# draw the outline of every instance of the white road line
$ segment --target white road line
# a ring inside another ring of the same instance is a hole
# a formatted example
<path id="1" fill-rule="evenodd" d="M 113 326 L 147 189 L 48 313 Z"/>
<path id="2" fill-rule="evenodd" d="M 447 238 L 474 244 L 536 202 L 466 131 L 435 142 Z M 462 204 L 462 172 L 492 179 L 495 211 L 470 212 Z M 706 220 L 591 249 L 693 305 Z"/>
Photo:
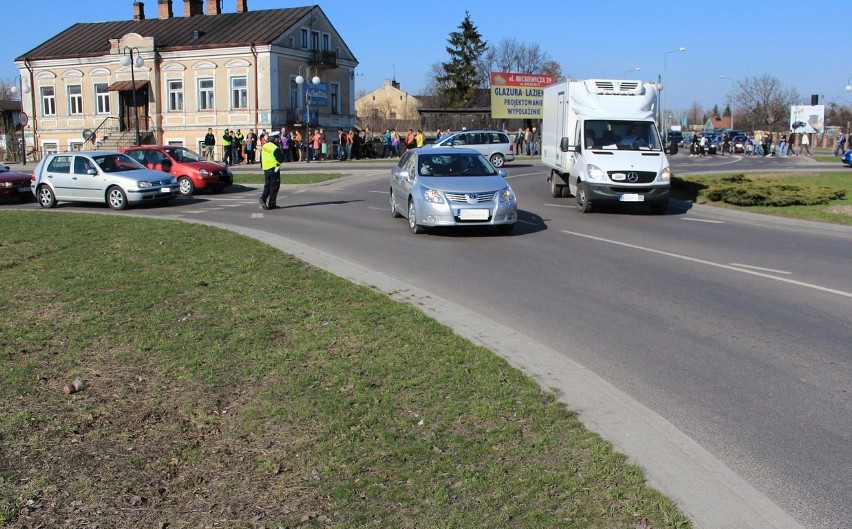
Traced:
<path id="1" fill-rule="evenodd" d="M 635 249 L 710 266 L 739 272 L 812 289 L 842 296 L 852 298 L 852 293 L 811 284 L 780 277 L 750 270 L 690 257 L 673 253 L 640 246 L 622 242 L 565 230 L 560 230 L 567 234 L 621 246 Z"/>
<path id="2" fill-rule="evenodd" d="M 374 193 L 385 194 L 389 192 L 386 190 L 372 190 L 369 192 Z"/>
<path id="3" fill-rule="evenodd" d="M 545 203 L 544 206 L 558 207 L 565 208 L 573 208 L 577 206 L 575 205 L 557 204 Z"/>
<path id="4" fill-rule="evenodd" d="M 251 218 L 264 218 L 264 217 L 263 213 L 252 213 L 251 216 Z"/>
<path id="5" fill-rule="evenodd" d="M 701 222 L 715 224 L 724 224 L 725 222 L 726 221 L 713 220 L 701 219 L 691 218 L 685 217 L 687 218 L 681 218 L 681 220 L 688 221 L 697 222 Z"/>
<path id="6" fill-rule="evenodd" d="M 792 275 L 792 272 L 778 270 L 766 268 L 757 267 L 755 266 L 737 263 L 730 263 L 730 266 L 732 266 L 751 269 L 780 274 L 788 275 Z"/>
<path id="7" fill-rule="evenodd" d="M 532 226 L 538 225 L 537 223 L 523 220 L 518 220 L 519 223 L 521 223 L 529 225 L 534 225 Z"/>

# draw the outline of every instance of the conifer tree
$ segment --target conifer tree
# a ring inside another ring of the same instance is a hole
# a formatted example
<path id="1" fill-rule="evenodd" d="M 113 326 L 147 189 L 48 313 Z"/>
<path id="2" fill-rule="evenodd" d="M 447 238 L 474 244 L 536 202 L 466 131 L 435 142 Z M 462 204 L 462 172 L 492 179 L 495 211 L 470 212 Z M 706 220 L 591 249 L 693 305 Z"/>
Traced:
<path id="1" fill-rule="evenodd" d="M 477 69 L 478 60 L 487 49 L 487 43 L 483 41 L 481 36 L 467 11 L 464 19 L 459 27 L 460 31 L 452 32 L 448 41 L 449 45 L 446 49 L 450 56 L 450 61 L 442 64 L 442 75 L 438 76 L 437 80 L 440 87 L 439 95 L 445 106 L 453 108 L 469 108 L 472 102 L 474 91 L 481 83 Z"/>

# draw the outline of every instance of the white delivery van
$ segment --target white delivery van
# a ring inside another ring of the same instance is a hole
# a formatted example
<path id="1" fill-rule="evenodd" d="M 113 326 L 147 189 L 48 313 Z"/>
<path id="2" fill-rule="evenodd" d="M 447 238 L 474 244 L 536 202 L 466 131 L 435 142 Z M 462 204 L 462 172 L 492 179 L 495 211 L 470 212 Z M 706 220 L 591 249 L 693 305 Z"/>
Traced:
<path id="1" fill-rule="evenodd" d="M 632 80 L 562 80 L 544 89 L 542 132 L 542 162 L 551 169 L 549 177 L 552 197 L 575 196 L 579 211 L 588 212 L 597 204 L 624 202 L 646 203 L 654 214 L 666 212 L 669 197 L 671 172 L 654 119 L 658 89 L 654 83 Z"/>

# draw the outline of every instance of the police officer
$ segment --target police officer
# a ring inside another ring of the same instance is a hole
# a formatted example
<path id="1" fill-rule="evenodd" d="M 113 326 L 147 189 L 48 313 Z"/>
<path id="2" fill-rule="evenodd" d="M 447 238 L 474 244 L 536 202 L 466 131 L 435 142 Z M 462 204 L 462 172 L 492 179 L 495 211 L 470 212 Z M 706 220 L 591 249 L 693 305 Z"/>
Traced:
<path id="1" fill-rule="evenodd" d="M 265 143 L 261 149 L 261 167 L 264 172 L 264 185 L 262 193 L 259 199 L 260 205 L 264 210 L 277 208 L 277 196 L 280 186 L 280 165 L 285 159 L 284 154 L 280 147 L 281 138 L 279 132 L 274 132 L 269 135 L 269 140 Z"/>
<path id="2" fill-rule="evenodd" d="M 232 137 L 227 128 L 224 131 L 222 138 L 223 152 L 223 161 L 227 166 L 231 166 L 233 162 L 232 157 L 231 144 L 232 146 Z"/>

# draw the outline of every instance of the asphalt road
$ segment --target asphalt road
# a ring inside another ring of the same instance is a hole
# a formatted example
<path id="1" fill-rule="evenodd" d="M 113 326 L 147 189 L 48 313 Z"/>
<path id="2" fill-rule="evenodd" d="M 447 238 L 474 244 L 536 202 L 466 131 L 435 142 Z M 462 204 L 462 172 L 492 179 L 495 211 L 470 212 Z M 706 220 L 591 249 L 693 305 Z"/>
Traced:
<path id="1" fill-rule="evenodd" d="M 500 350 L 517 339 L 516 354 L 501 352 L 550 387 L 559 388 L 584 419 L 647 469 L 651 483 L 679 501 L 701 527 L 796 527 L 791 518 L 807 528 L 852 528 L 852 265 L 852 229 L 804 222 L 782 221 L 682 204 L 662 216 L 651 215 L 640 205 L 583 215 L 573 209 L 573 198 L 551 199 L 545 169 L 536 163 L 509 163 L 510 181 L 519 198 L 521 223 L 510 237 L 483 230 L 440 231 L 419 236 L 409 234 L 405 219 L 391 219 L 387 196 L 389 165 L 337 164 L 287 165 L 287 171 L 317 170 L 349 172 L 352 176 L 322 185 L 285 188 L 279 195 L 280 210 L 262 212 L 257 203 L 258 189 L 242 187 L 223 194 L 181 198 L 164 207 L 130 210 L 136 214 L 224 225 L 286 248 L 301 248 L 306 259 L 333 268 L 338 261 L 363 271 L 361 282 L 380 282 L 370 272 L 389 279 L 391 287 L 419 292 L 447 322 L 466 314 L 467 333 Z M 808 160 L 751 159 L 739 157 L 701 159 L 680 155 L 672 158 L 675 171 L 744 170 L 753 165 L 775 169 L 811 166 Z M 724 500 L 712 510 L 712 494 L 725 492 L 749 502 L 748 516 L 731 505 L 729 521 Z M 61 205 L 60 209 L 109 212 L 106 207 Z M 610 420 L 621 408 L 633 410 L 634 419 Z M 606 398 L 624 403 L 604 413 Z M 585 401 L 596 390 L 609 396 Z"/>

